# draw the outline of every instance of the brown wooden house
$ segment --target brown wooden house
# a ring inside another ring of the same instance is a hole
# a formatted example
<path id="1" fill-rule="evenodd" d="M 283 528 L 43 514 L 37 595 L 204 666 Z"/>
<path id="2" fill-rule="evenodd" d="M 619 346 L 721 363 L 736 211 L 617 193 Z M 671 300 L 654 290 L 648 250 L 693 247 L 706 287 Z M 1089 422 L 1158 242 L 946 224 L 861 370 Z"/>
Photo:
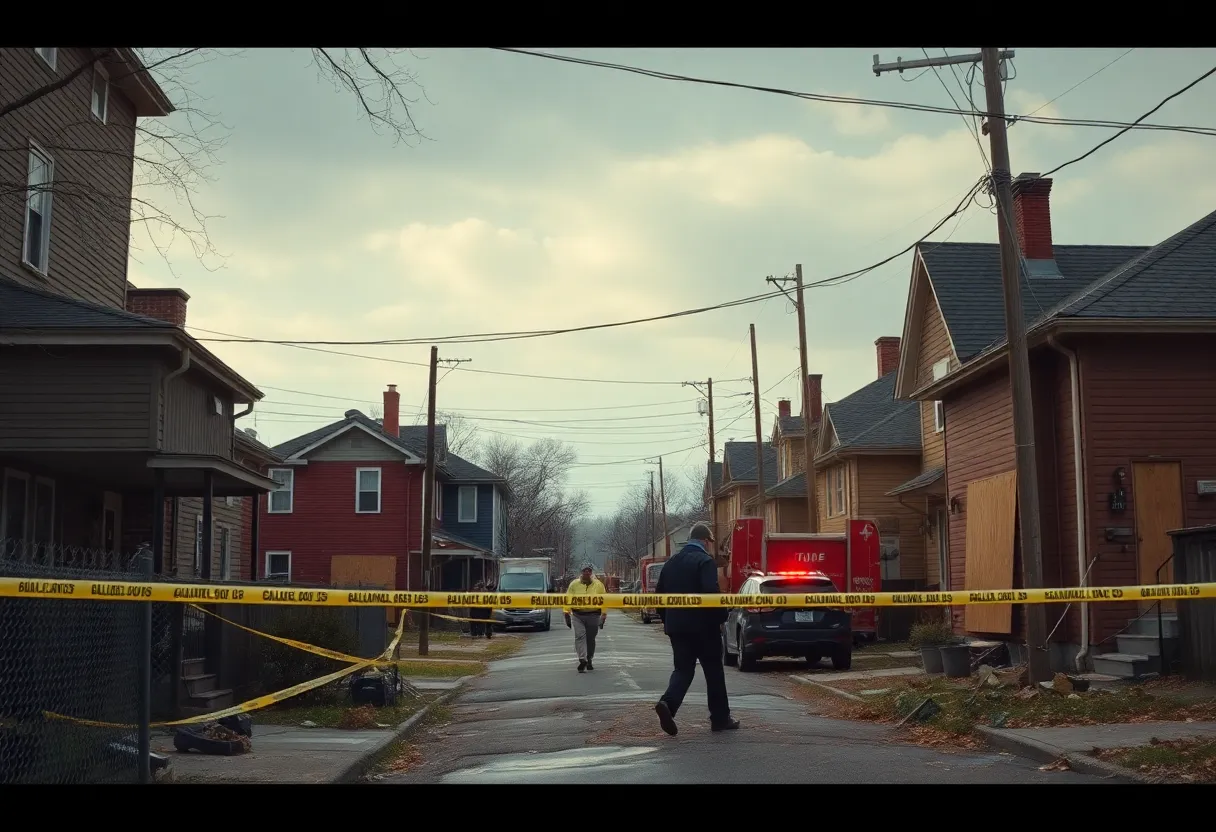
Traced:
<path id="1" fill-rule="evenodd" d="M 815 458 L 820 532 L 845 534 L 849 519 L 872 519 L 879 528 L 883 552 L 882 573 L 883 587 L 915 589 L 925 582 L 924 515 L 888 492 L 917 474 L 921 467 L 921 443 L 919 414 L 916 404 L 894 399 L 899 339 L 881 338 L 876 342 L 879 378 L 837 402 L 826 405 Z"/>
<path id="2" fill-rule="evenodd" d="M 765 527 L 767 531 L 782 533 L 807 532 L 810 526 L 808 514 L 804 444 L 804 431 L 805 421 L 802 415 L 791 415 L 791 401 L 779 400 L 770 443 L 777 449 L 777 482 L 765 491 Z M 810 388 L 811 434 L 812 448 L 817 440 L 822 416 L 822 374 L 811 374 L 808 378 Z M 759 496 L 755 494 L 745 502 L 744 513 L 754 516 L 758 510 Z"/>
<path id="3" fill-rule="evenodd" d="M 1216 522 L 1216 501 L 1199 487 L 1200 481 L 1216 480 L 1216 437 L 1208 427 L 1216 413 L 1216 365 L 1207 360 L 1216 340 L 1216 212 L 1155 246 L 1058 245 L 1053 242 L 1049 201 L 1051 180 L 1024 173 L 1014 181 L 1015 216 L 1032 376 L 1044 584 L 1051 586 L 1151 584 L 1171 580 L 1169 529 Z M 1016 533 L 1016 482 L 999 248 L 992 244 L 924 243 L 915 254 L 896 392 L 899 398 L 920 400 L 925 421 L 933 411 L 944 446 L 926 454 L 925 477 L 945 462 L 944 488 L 939 491 L 949 530 L 945 582 L 952 590 L 1021 587 L 1021 555 Z M 1127 676 L 1155 668 L 1159 660 L 1154 616 L 1150 633 L 1136 618 L 1150 608 L 1131 602 L 1047 607 L 1052 665 Z M 1018 642 L 1023 635 L 1021 607 L 978 606 L 952 610 L 957 632 Z"/>

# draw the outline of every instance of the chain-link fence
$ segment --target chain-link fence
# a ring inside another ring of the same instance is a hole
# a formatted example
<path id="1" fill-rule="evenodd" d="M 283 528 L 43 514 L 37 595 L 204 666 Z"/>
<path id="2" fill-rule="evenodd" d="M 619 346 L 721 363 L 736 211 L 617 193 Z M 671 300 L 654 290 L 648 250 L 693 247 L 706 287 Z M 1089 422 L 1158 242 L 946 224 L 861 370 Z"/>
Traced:
<path id="1" fill-rule="evenodd" d="M 0 598 L 0 783 L 110 783 L 141 781 L 141 721 L 154 723 L 205 715 L 241 702 L 323 676 L 347 666 L 345 662 L 303 651 L 265 636 L 280 636 L 360 658 L 372 658 L 384 652 L 395 616 L 382 607 L 311 607 Z M 163 578 L 144 574 L 145 550 L 130 554 L 0 540 L 0 575 L 51 583 L 62 580 L 205 582 Z M 172 728 L 147 727 L 143 742 L 172 734 Z M 341 695 L 335 688 L 324 688 L 303 698 Z M 364 589 L 325 587 L 330 591 Z"/>

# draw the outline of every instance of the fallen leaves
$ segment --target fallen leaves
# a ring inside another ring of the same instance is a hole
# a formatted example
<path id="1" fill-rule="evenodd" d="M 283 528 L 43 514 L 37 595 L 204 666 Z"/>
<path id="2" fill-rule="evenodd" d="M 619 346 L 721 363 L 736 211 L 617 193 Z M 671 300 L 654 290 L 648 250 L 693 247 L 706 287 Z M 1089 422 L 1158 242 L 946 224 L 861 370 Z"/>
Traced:
<path id="1" fill-rule="evenodd" d="M 1216 782 L 1216 740 L 1208 738 L 1195 738 L 1168 740 L 1153 738 L 1147 746 L 1110 749 L 1095 749 L 1094 756 L 1136 771 L 1152 780 L 1211 784 Z"/>
<path id="2" fill-rule="evenodd" d="M 1060 758 L 1050 763 L 1039 767 L 1039 771 L 1050 772 L 1059 772 L 1072 771 L 1071 766 L 1066 758 Z"/>

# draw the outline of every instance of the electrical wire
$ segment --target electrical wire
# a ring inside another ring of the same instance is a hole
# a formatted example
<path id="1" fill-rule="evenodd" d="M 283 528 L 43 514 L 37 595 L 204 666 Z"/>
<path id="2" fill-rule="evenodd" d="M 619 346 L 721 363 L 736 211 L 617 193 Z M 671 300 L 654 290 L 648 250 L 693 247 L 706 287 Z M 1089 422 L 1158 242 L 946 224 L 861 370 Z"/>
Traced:
<path id="1" fill-rule="evenodd" d="M 1032 116 L 1059 100 L 1098 75 L 1118 62 L 1135 50 L 1134 46 L 1133 48 L 1127 50 L 1097 70 L 1031 112 L 1027 116 Z"/>
<path id="2" fill-rule="evenodd" d="M 455 407 L 449 409 L 464 412 L 526 413 L 537 412 L 584 412 L 610 410 L 635 409 L 688 403 L 692 400 L 681 399 L 639 404 L 574 408 L 481 408 Z M 362 399 L 314 393 L 260 384 L 259 389 L 334 400 L 369 405 L 376 404 L 372 399 Z M 310 405 L 294 402 L 281 402 L 281 404 L 296 406 L 321 407 L 321 405 Z M 264 399 L 262 403 L 272 403 Z"/>
<path id="3" fill-rule="evenodd" d="M 657 79 L 761 92 L 819 102 L 870 106 L 930 113 L 969 116 L 968 111 L 929 105 L 806 92 L 663 72 L 630 65 L 587 59 L 532 50 L 502 47 L 489 47 L 493 50 L 640 75 Z M 1193 133 L 1199 135 L 1216 136 L 1216 128 L 1184 125 L 1134 124 L 1105 120 L 1051 118 L 1031 115 L 1005 114 L 1006 119 L 1046 125 L 1089 127 L 1143 129 Z M 988 112 L 979 112 L 982 117 L 991 117 Z"/>

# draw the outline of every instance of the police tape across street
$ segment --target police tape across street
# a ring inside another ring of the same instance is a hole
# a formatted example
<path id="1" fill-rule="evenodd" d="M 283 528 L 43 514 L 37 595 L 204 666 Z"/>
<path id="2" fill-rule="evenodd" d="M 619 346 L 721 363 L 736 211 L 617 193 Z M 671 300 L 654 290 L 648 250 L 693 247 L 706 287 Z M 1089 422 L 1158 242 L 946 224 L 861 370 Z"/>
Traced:
<path id="1" fill-rule="evenodd" d="M 575 597 L 562 594 L 434 592 L 406 592 L 383 590 L 327 590 L 241 585 L 225 586 L 122 581 L 48 580 L 0 577 L 0 598 L 109 601 L 307 606 L 386 606 L 417 609 L 461 607 L 487 608 L 526 607 L 535 609 L 592 606 L 618 609 L 692 607 L 863 607 L 956 606 L 1007 604 L 1130 602 L 1158 600 L 1188 600 L 1216 598 L 1216 583 L 1152 585 L 1146 586 L 1015 589 L 977 589 L 951 592 L 831 593 L 769 595 L 706 594 L 702 595 L 613 594 Z"/>

